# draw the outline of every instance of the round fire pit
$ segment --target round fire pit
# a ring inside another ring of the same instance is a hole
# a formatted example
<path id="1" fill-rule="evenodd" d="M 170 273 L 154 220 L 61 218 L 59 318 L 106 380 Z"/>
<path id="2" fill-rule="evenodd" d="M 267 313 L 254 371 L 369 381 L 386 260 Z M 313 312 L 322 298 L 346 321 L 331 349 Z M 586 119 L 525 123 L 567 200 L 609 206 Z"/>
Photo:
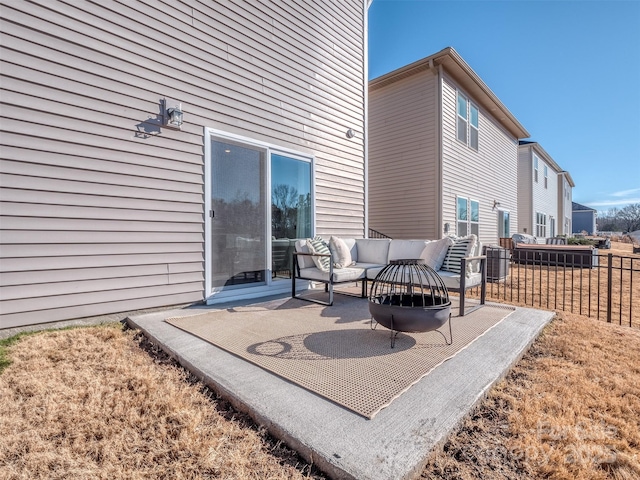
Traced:
<path id="1" fill-rule="evenodd" d="M 369 310 L 372 316 L 371 323 L 374 330 L 378 323 L 391 330 L 391 345 L 393 349 L 398 332 L 425 332 L 439 329 L 450 319 L 451 305 L 447 289 L 439 275 L 422 260 L 408 259 L 391 261 L 376 277 L 371 286 L 369 297 Z M 452 338 L 451 325 L 449 321 L 450 338 L 446 344 L 451 344 Z"/>

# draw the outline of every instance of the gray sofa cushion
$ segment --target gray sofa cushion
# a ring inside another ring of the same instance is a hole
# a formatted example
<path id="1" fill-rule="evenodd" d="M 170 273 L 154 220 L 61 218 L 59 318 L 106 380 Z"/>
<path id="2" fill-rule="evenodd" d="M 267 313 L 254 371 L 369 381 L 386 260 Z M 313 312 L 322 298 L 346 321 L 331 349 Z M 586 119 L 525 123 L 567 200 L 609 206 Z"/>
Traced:
<path id="1" fill-rule="evenodd" d="M 386 239 L 356 239 L 357 257 L 357 263 L 368 263 L 380 265 L 384 265 L 387 264 L 388 258 L 389 246 L 392 240 Z"/>
<path id="2" fill-rule="evenodd" d="M 449 248 L 453 243 L 453 239 L 446 237 L 445 238 L 433 241 L 427 243 L 423 252 L 423 258 L 430 267 L 437 271 L 441 269 L 443 263 Z"/>
<path id="3" fill-rule="evenodd" d="M 437 272 L 442 279 L 445 285 L 449 289 L 460 289 L 460 274 L 442 270 Z M 481 273 L 473 273 L 467 275 L 465 281 L 465 288 L 469 288 L 474 286 L 481 285 L 482 277 Z"/>
<path id="4" fill-rule="evenodd" d="M 424 240 L 394 240 L 390 243 L 388 255 L 388 261 L 402 259 L 419 259 L 423 258 L 423 254 L 426 247 L 429 242 Z"/>
<path id="5" fill-rule="evenodd" d="M 355 281 L 365 278 L 365 269 L 355 266 L 339 269 L 333 269 L 333 282 L 335 283 Z M 323 272 L 314 266 L 309 268 L 300 269 L 300 278 L 329 282 L 329 272 Z"/>
<path id="6" fill-rule="evenodd" d="M 310 256 L 299 256 L 297 257 L 299 268 L 303 269 L 315 267 L 315 264 Z M 306 253 L 310 253 L 308 248 L 306 244 L 306 239 L 295 240 L 295 248 L 296 252 Z"/>

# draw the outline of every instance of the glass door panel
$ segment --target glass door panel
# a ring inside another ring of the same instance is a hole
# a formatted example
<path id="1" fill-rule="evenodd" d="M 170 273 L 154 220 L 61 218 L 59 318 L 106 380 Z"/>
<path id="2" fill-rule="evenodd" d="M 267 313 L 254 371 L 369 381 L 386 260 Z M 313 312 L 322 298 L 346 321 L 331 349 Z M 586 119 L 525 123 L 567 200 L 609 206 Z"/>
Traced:
<path id="1" fill-rule="evenodd" d="M 253 286 L 257 283 L 264 283 L 267 268 L 266 209 L 266 149 L 241 144 L 230 141 L 213 139 L 211 145 L 211 208 L 213 217 L 211 221 L 211 256 L 212 288 L 239 285 Z"/>
<path id="2" fill-rule="evenodd" d="M 310 237 L 312 231 L 311 166 L 310 162 L 272 153 L 271 158 L 271 227 L 272 259 L 272 277 L 290 278 L 291 270 L 291 254 L 295 239 Z"/>
<path id="3" fill-rule="evenodd" d="M 510 222 L 509 211 L 499 210 L 498 213 L 498 231 L 499 229 L 498 236 L 501 238 L 510 237 Z"/>

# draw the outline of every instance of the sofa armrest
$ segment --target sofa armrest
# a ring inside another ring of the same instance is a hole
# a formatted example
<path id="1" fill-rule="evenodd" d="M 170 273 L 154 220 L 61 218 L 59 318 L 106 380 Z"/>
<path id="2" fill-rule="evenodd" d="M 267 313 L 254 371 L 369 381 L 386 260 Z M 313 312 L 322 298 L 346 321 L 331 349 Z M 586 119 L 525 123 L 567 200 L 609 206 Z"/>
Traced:
<path id="1" fill-rule="evenodd" d="M 477 260 L 481 260 L 486 259 L 486 255 L 479 255 L 477 256 L 465 257 L 463 258 L 467 261 Z"/>
<path id="2" fill-rule="evenodd" d="M 311 256 L 326 257 L 330 257 L 333 255 L 329 254 L 314 253 L 306 252 L 295 252 L 294 250 L 293 255 L 298 256 Z"/>
<path id="3" fill-rule="evenodd" d="M 460 278 L 460 305 L 459 316 L 465 316 L 465 302 L 466 280 L 468 274 L 466 265 L 468 261 L 480 260 L 481 285 L 480 306 L 485 304 L 486 294 L 486 255 L 478 255 L 480 256 L 465 257 L 461 259 L 461 270 L 464 274 L 461 273 Z M 479 306 L 474 308 L 478 308 Z"/>
<path id="4" fill-rule="evenodd" d="M 300 267 L 298 261 L 298 256 L 313 257 L 330 257 L 330 263 L 329 268 L 330 266 L 329 274 L 330 274 L 329 278 L 332 279 L 333 271 L 333 256 L 331 253 L 327 254 L 316 253 L 306 252 L 299 252 L 294 250 L 292 253 L 293 262 L 294 270 L 294 277 L 297 273 L 298 277 L 300 274 Z"/>

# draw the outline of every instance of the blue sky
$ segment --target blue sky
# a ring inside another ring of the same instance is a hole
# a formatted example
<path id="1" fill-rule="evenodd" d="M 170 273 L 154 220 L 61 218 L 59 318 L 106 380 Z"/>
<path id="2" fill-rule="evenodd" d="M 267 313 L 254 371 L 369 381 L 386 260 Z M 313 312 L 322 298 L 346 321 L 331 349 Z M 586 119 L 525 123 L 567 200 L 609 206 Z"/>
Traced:
<path id="1" fill-rule="evenodd" d="M 374 0 L 369 10 L 369 79 L 374 78 L 437 52 L 448 46 L 453 47 L 530 133 L 529 140 L 537 141 L 562 168 L 569 171 L 576 184 L 572 200 L 602 211 L 640 202 L 640 0 L 626 1 L 551 0 L 497 1 Z"/>

